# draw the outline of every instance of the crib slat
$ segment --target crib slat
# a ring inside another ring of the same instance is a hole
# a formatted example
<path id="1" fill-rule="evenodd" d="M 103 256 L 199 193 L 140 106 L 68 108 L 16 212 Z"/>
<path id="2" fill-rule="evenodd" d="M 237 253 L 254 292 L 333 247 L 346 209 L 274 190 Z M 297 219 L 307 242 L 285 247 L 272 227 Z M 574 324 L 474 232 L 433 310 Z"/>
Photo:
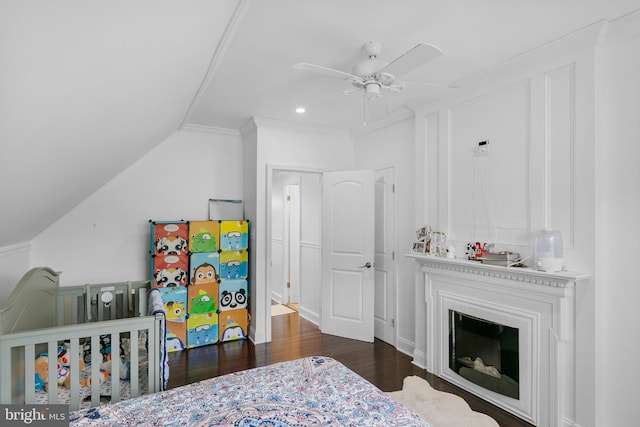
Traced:
<path id="1" fill-rule="evenodd" d="M 117 293 L 112 291 L 113 299 L 108 307 L 110 310 L 110 319 L 116 319 L 117 317 L 117 309 L 116 311 L 117 305 Z"/>
<path id="2" fill-rule="evenodd" d="M 49 404 L 57 404 L 57 394 L 58 390 L 57 375 L 57 341 L 49 341 L 48 344 L 48 388 L 48 399 Z"/>
<path id="3" fill-rule="evenodd" d="M 0 403 L 5 404 L 11 403 L 11 387 L 12 381 L 9 380 L 12 373 L 11 368 L 13 364 L 11 358 L 11 347 L 7 345 L 0 345 L 0 361 L 3 361 L 0 364 L 0 378 L 2 378 L 2 381 L 0 381 Z"/>
<path id="4" fill-rule="evenodd" d="M 163 316 L 156 314 L 154 320 L 155 327 L 149 329 L 149 346 L 148 352 L 155 355 L 153 358 L 149 357 L 148 375 L 149 373 L 149 390 L 153 390 L 156 391 L 161 390 L 162 386 L 160 383 L 160 369 L 164 369 L 164 366 L 161 366 L 161 362 L 158 358 L 161 350 L 159 346 L 160 340 L 160 323 L 163 319 Z"/>
<path id="5" fill-rule="evenodd" d="M 92 321 L 92 314 L 91 305 L 92 301 L 91 288 L 89 284 L 85 284 L 85 321 Z"/>
<path id="6" fill-rule="evenodd" d="M 65 302 L 66 300 L 64 294 L 57 294 L 56 299 L 56 326 L 60 326 L 64 325 L 65 310 Z"/>
<path id="7" fill-rule="evenodd" d="M 80 362 L 80 357 L 79 338 L 71 338 L 69 346 L 69 350 L 71 354 L 69 356 L 70 370 L 69 374 L 71 379 L 70 384 L 70 403 L 69 401 L 70 410 L 75 410 L 79 409 L 80 369 L 79 370 Z"/>
<path id="8" fill-rule="evenodd" d="M 140 331 L 136 329 L 130 331 L 130 383 L 131 397 L 135 397 L 139 396 L 140 392 L 139 381 L 139 354 L 138 350 L 139 336 Z"/>
<path id="9" fill-rule="evenodd" d="M 77 324 L 79 320 L 79 317 L 80 307 L 78 303 L 78 297 L 76 296 L 72 296 L 71 301 L 70 322 L 70 324 Z"/>
<path id="10" fill-rule="evenodd" d="M 120 360 L 120 333 L 115 333 L 111 335 L 111 386 L 112 390 L 111 397 L 111 401 L 112 403 L 120 401 L 120 378 L 119 374 Z"/>
<path id="11" fill-rule="evenodd" d="M 148 307 L 148 289 L 146 288 L 140 288 L 139 293 L 139 302 L 137 315 L 138 317 L 147 315 Z"/>
<path id="12" fill-rule="evenodd" d="M 25 402 L 30 403 L 32 402 L 35 403 L 35 357 L 36 359 L 35 350 L 35 344 L 29 344 L 24 346 L 24 355 L 25 377 Z"/>
<path id="13" fill-rule="evenodd" d="M 101 322 L 105 320 L 104 310 L 104 306 L 102 305 L 101 296 L 101 292 L 98 290 L 95 294 L 97 310 L 98 312 L 97 321 Z"/>
<path id="14" fill-rule="evenodd" d="M 91 376 L 90 374 L 91 382 L 91 406 L 94 407 L 100 404 L 100 365 L 102 360 L 102 356 L 100 352 L 100 338 L 98 334 L 91 335 Z"/>

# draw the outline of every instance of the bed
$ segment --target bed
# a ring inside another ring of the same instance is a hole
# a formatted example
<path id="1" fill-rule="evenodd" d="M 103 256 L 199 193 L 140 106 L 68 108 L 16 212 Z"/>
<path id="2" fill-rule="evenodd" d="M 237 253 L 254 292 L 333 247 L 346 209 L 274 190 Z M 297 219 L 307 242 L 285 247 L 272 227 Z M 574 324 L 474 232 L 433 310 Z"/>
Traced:
<path id="1" fill-rule="evenodd" d="M 0 404 L 69 404 L 70 410 L 93 407 L 109 402 L 116 402 L 148 393 L 155 393 L 166 388 L 168 377 L 168 363 L 165 344 L 165 313 L 159 292 L 151 288 L 150 281 L 59 286 L 60 274 L 46 267 L 37 267 L 25 274 L 0 309 Z"/>
<path id="2" fill-rule="evenodd" d="M 160 425 L 183 426 L 220 425 L 251 426 L 265 425 L 278 427 L 297 426 L 428 426 L 428 424 L 403 405 L 394 401 L 372 384 L 331 357 L 314 356 L 238 372 L 171 389 L 166 391 L 96 408 L 70 412 L 70 425 L 130 425 L 145 426 Z"/>

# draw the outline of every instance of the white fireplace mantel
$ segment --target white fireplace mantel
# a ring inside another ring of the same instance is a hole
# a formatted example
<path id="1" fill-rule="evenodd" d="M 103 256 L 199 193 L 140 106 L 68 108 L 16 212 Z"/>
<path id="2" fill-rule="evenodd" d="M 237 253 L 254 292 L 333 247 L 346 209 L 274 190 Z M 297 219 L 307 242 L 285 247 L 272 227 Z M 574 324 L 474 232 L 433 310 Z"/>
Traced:
<path id="1" fill-rule="evenodd" d="M 417 365 L 424 365 L 427 370 L 512 413 L 537 426 L 546 427 L 559 427 L 573 425 L 575 412 L 575 288 L 588 282 L 590 275 L 566 271 L 555 273 L 548 273 L 527 268 L 494 266 L 463 259 L 450 259 L 419 254 L 407 254 L 420 264 L 419 285 L 424 291 L 424 298 L 416 309 L 424 311 L 424 317 L 416 316 L 416 335 L 425 334 L 424 360 L 414 361 Z M 450 309 L 517 328 L 520 332 L 520 399 L 512 399 L 482 388 L 461 377 L 448 367 L 449 335 L 448 317 Z"/>
<path id="2" fill-rule="evenodd" d="M 589 278 L 591 276 L 585 274 L 566 271 L 552 273 L 540 271 L 528 268 L 512 267 L 506 267 L 483 264 L 480 262 L 457 258 L 453 259 L 417 254 L 408 254 L 406 256 L 417 260 L 421 265 L 422 269 L 436 269 L 449 271 L 455 273 L 460 273 L 471 274 L 527 283 L 537 285 L 561 288 L 571 288 L 575 287 L 576 283 Z"/>

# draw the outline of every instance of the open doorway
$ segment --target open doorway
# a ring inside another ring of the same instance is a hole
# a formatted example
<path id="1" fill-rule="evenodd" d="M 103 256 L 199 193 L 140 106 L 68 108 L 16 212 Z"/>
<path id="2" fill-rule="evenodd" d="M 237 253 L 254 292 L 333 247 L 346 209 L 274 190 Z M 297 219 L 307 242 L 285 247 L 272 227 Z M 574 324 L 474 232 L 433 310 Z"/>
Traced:
<path id="1" fill-rule="evenodd" d="M 273 303 L 292 308 L 317 325 L 320 321 L 320 300 L 321 228 L 320 224 L 321 172 L 281 168 L 270 168 L 268 172 L 270 178 L 270 191 L 267 196 L 271 206 L 267 206 L 269 238 L 267 270 L 269 300 Z M 275 312 L 282 311 L 276 308 Z"/>
<path id="2" fill-rule="evenodd" d="M 268 303 L 279 303 L 298 302 L 297 310 L 301 316 L 317 325 L 321 324 L 322 303 L 321 283 L 322 251 L 321 241 L 322 217 L 322 171 L 279 166 L 268 166 L 267 175 L 267 293 Z M 375 337 L 396 346 L 396 262 L 395 249 L 397 232 L 395 221 L 395 165 L 388 164 L 375 169 L 376 190 L 375 288 Z M 293 255 L 285 247 L 285 241 L 289 241 L 289 236 L 285 236 L 286 224 L 292 221 L 285 221 L 285 197 L 293 189 L 299 197 L 299 226 L 294 226 L 299 232 L 299 241 L 292 243 Z M 288 273 L 285 258 L 291 259 L 291 288 L 286 288 Z M 269 316 L 267 328 L 271 329 L 271 321 Z"/>

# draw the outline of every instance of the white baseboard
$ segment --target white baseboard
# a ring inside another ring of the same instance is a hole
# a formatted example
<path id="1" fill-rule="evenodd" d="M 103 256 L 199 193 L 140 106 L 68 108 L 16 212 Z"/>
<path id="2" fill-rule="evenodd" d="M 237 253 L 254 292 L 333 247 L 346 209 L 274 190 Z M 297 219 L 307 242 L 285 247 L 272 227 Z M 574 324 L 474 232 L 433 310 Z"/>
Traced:
<path id="1" fill-rule="evenodd" d="M 415 350 L 413 354 L 413 359 L 412 363 L 416 366 L 418 367 L 426 370 L 427 368 L 426 354 L 423 352 L 416 350 Z"/>
<path id="2" fill-rule="evenodd" d="M 257 333 L 255 328 L 251 324 L 249 327 L 249 332 L 248 336 L 249 340 L 253 342 L 254 344 L 258 344 L 265 343 L 266 341 L 266 336 L 264 332 Z"/>
<path id="3" fill-rule="evenodd" d="M 400 337 L 398 337 L 397 340 L 396 345 L 396 349 L 401 352 L 410 356 L 412 356 L 414 352 L 415 347 L 415 343 L 407 340 Z"/>
<path id="4" fill-rule="evenodd" d="M 319 327 L 320 325 L 320 315 L 317 313 L 309 310 L 302 306 L 298 306 L 298 312 L 299 316 L 300 316 L 314 324 Z"/>
<path id="5" fill-rule="evenodd" d="M 563 418 L 562 421 L 562 426 L 565 427 L 583 427 L 583 426 L 578 424 L 574 421 L 566 418 Z"/>

